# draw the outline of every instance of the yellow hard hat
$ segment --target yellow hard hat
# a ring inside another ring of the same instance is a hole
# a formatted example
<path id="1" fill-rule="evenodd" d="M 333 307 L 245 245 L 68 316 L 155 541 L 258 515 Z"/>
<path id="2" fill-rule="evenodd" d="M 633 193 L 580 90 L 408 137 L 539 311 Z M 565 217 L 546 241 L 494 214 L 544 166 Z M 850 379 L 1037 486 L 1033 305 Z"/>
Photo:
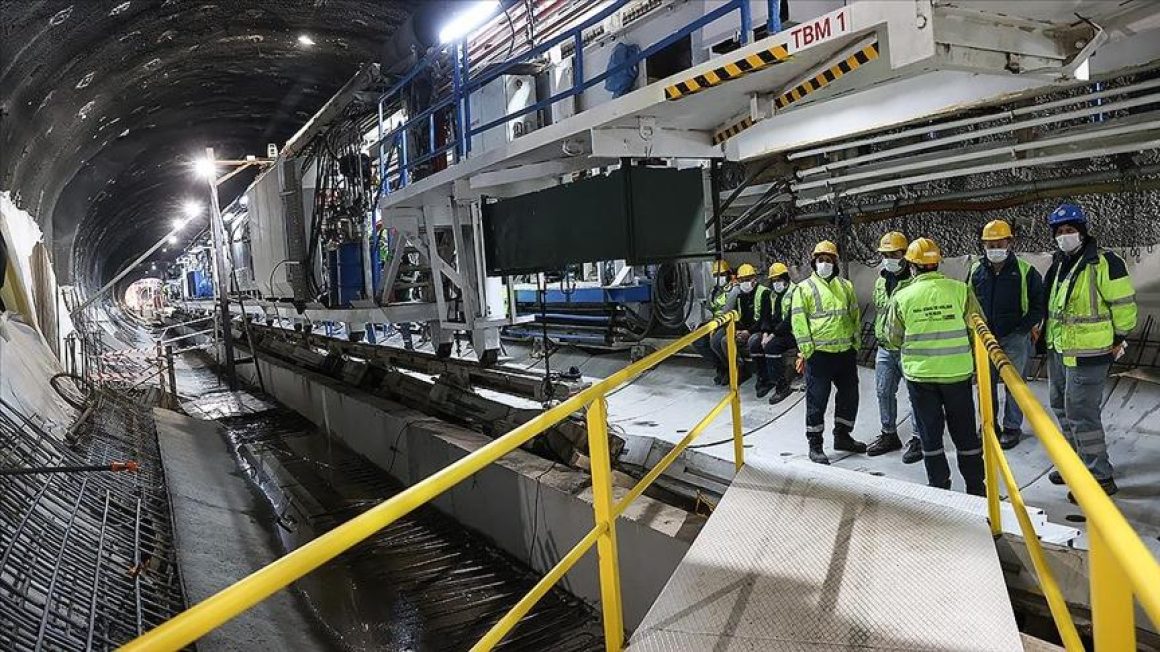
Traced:
<path id="1" fill-rule="evenodd" d="M 905 251 L 908 245 L 908 241 L 905 235 L 900 232 L 893 231 L 885 234 L 880 240 L 878 248 L 878 252 L 885 253 L 900 251 Z"/>
<path id="2" fill-rule="evenodd" d="M 937 244 L 932 240 L 928 238 L 919 238 L 911 242 L 906 252 L 905 259 L 913 264 L 920 265 L 932 265 L 940 263 L 942 260 L 941 252 Z"/>
<path id="3" fill-rule="evenodd" d="M 989 222 L 984 226 L 981 239 L 984 241 L 991 241 L 1007 239 L 1013 237 L 1012 231 L 1010 226 L 1005 220 L 994 220 Z"/>
<path id="4" fill-rule="evenodd" d="M 729 263 L 723 259 L 721 260 L 714 260 L 712 267 L 712 275 L 716 276 L 729 274 L 731 270 Z"/>
<path id="5" fill-rule="evenodd" d="M 811 255 L 815 257 L 821 254 L 828 254 L 838 257 L 838 251 L 836 245 L 832 242 L 827 240 L 823 240 L 816 245 Z"/>
<path id="6" fill-rule="evenodd" d="M 774 262 L 770 267 L 768 271 L 768 278 L 772 279 L 790 273 L 787 267 L 784 263 L 778 262 Z"/>
<path id="7" fill-rule="evenodd" d="M 752 265 L 748 263 L 744 263 L 738 268 L 737 275 L 739 277 L 751 277 L 757 275 L 757 269 Z"/>

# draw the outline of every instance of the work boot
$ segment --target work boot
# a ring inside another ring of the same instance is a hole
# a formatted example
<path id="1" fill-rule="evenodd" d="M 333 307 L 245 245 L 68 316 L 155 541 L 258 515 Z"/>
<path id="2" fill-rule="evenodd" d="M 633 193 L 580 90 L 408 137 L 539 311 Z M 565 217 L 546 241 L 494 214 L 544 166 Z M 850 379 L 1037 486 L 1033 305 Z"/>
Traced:
<path id="1" fill-rule="evenodd" d="M 765 379 L 759 378 L 755 387 L 756 398 L 760 399 L 766 396 L 773 388 L 773 384 L 769 381 Z"/>
<path id="2" fill-rule="evenodd" d="M 869 456 L 876 456 L 902 449 L 902 443 L 897 433 L 890 433 L 884 432 L 878 437 L 867 447 L 866 452 Z"/>
<path id="3" fill-rule="evenodd" d="M 1097 481 L 1106 494 L 1110 496 L 1118 492 L 1118 487 L 1112 478 L 1101 480 L 1097 480 Z M 1067 495 L 1068 501 L 1074 504 L 1078 504 L 1071 491 L 1069 491 Z M 812 458 L 812 451 L 811 453 L 811 460 Z"/>
<path id="4" fill-rule="evenodd" d="M 920 440 L 917 436 L 913 436 L 907 443 L 905 452 L 903 453 L 902 460 L 904 464 L 912 464 L 921 461 L 924 457 Z"/>
<path id="5" fill-rule="evenodd" d="M 740 364 L 738 366 L 738 386 L 745 383 L 753 374 L 747 367 L 746 365 Z"/>
<path id="6" fill-rule="evenodd" d="M 809 459 L 816 464 L 829 465 L 830 461 L 823 449 L 823 444 L 820 442 L 810 442 L 809 451 Z"/>
<path id="7" fill-rule="evenodd" d="M 783 382 L 775 387 L 774 393 L 770 397 L 768 402 L 771 406 L 781 402 L 792 394 L 792 391 L 788 383 Z"/>
<path id="8" fill-rule="evenodd" d="M 1004 428 L 1000 433 L 998 437 L 1000 446 L 1004 451 L 1015 447 L 1019 442 L 1022 434 L 1020 429 L 1010 429 Z"/>
<path id="9" fill-rule="evenodd" d="M 1048 478 L 1051 483 L 1055 485 L 1061 485 L 1066 484 L 1061 474 L 1058 470 L 1053 470 L 1048 474 Z"/>
<path id="10" fill-rule="evenodd" d="M 867 452 L 867 445 L 852 438 L 848 431 L 842 430 L 835 430 L 833 434 L 834 438 L 834 446 L 835 450 L 857 453 L 861 454 Z"/>
<path id="11" fill-rule="evenodd" d="M 728 372 L 721 370 L 717 370 L 713 380 L 715 386 L 719 386 L 728 385 Z"/>

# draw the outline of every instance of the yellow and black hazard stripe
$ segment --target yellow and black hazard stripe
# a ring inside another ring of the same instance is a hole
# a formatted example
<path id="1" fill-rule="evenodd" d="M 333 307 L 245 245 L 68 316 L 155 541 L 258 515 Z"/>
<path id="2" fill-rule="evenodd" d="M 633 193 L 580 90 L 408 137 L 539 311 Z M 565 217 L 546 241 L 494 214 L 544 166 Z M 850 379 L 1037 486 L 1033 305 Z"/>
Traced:
<path id="1" fill-rule="evenodd" d="M 826 86 L 836 80 L 871 61 L 876 60 L 879 56 L 879 46 L 876 42 L 862 48 L 845 59 L 798 85 L 789 91 L 782 94 L 774 99 L 774 104 L 777 109 L 781 109 Z"/>
<path id="2" fill-rule="evenodd" d="M 665 95 L 667 100 L 676 100 L 724 82 L 787 60 L 790 56 L 788 51 L 784 45 L 778 45 L 752 54 L 665 88 Z"/>
<path id="3" fill-rule="evenodd" d="M 752 126 L 755 122 L 750 116 L 745 118 L 727 127 L 716 132 L 711 140 L 714 145 L 718 144 L 736 135 Z"/>

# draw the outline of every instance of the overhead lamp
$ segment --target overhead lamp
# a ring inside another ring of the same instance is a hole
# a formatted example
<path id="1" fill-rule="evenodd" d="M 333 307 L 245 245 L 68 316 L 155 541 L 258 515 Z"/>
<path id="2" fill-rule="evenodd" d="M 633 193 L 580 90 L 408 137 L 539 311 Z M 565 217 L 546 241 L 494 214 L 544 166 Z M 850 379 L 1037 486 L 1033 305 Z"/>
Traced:
<path id="1" fill-rule="evenodd" d="M 315 41 L 307 34 L 300 34 L 297 38 L 297 42 L 301 45 L 306 47 L 310 47 L 315 45 Z"/>
<path id="2" fill-rule="evenodd" d="M 191 219 L 199 215 L 202 210 L 202 205 L 198 202 L 194 200 L 186 200 L 182 206 L 183 213 L 186 215 L 186 219 L 182 220 L 176 220 L 181 222 L 181 226 L 183 226 Z M 175 222 L 175 227 L 179 228 Z"/>
<path id="3" fill-rule="evenodd" d="M 175 235 L 171 235 L 167 238 L 167 242 L 170 244 L 177 244 L 178 240 L 177 236 Z"/>
<path id="4" fill-rule="evenodd" d="M 452 17 L 450 21 L 441 28 L 438 35 L 441 43 L 446 43 L 455 41 L 468 35 L 496 14 L 501 4 L 499 0 L 481 0 L 473 3 L 467 8 Z"/>
<path id="5" fill-rule="evenodd" d="M 216 167 L 215 162 L 207 158 L 200 158 L 194 161 L 194 170 L 197 175 L 206 179 L 214 179 L 216 176 Z"/>

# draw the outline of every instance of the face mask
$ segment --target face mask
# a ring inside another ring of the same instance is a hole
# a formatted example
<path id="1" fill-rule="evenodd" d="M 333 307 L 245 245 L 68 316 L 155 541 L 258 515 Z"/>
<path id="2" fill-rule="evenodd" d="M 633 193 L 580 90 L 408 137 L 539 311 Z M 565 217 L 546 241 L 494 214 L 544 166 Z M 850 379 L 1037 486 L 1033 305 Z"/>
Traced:
<path id="1" fill-rule="evenodd" d="M 780 293 L 784 292 L 787 289 L 788 285 L 785 281 L 778 281 L 773 283 L 773 288 L 775 292 Z"/>
<path id="2" fill-rule="evenodd" d="M 902 269 L 902 259 L 884 258 L 882 262 L 882 268 L 889 273 L 899 273 Z"/>
<path id="3" fill-rule="evenodd" d="M 992 263 L 999 263 L 1005 261 L 1008 256 L 1008 249 L 1000 249 L 992 248 L 985 251 L 987 259 Z"/>
<path id="4" fill-rule="evenodd" d="M 1066 253 L 1071 253 L 1077 250 L 1082 245 L 1082 236 L 1078 233 L 1069 233 L 1060 235 L 1055 238 L 1058 245 L 1061 250 Z"/>
<path id="5" fill-rule="evenodd" d="M 740 288 L 743 292 L 748 293 L 752 292 L 755 287 L 755 281 L 745 281 L 740 283 Z"/>
<path id="6" fill-rule="evenodd" d="M 833 275 L 834 269 L 834 264 L 829 262 L 818 262 L 816 265 L 816 272 L 822 277 L 828 279 Z"/>

